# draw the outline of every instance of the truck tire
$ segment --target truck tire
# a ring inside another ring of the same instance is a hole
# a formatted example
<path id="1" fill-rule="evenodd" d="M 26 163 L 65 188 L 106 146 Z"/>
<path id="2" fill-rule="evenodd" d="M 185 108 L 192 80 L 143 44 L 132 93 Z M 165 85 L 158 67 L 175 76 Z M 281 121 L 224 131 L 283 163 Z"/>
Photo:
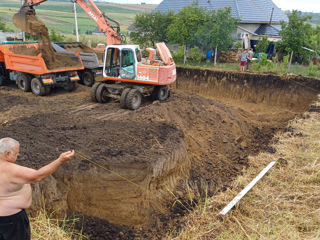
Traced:
<path id="1" fill-rule="evenodd" d="M 31 89 L 31 81 L 30 77 L 26 74 L 22 73 L 19 73 L 19 74 L 16 81 L 19 89 L 20 89 L 25 92 L 29 92 Z"/>
<path id="2" fill-rule="evenodd" d="M 156 86 L 153 91 L 152 94 L 153 101 L 154 100 L 164 101 L 168 99 L 170 95 L 170 92 L 168 86 Z"/>
<path id="3" fill-rule="evenodd" d="M 100 85 L 101 83 L 99 82 L 97 82 L 92 86 L 91 91 L 91 100 L 94 102 L 98 102 L 97 98 L 96 97 L 96 93 L 97 89 Z"/>
<path id="4" fill-rule="evenodd" d="M 76 88 L 76 83 L 72 81 L 68 80 L 70 81 L 64 86 L 64 88 L 66 91 L 71 92 L 75 90 Z"/>
<path id="5" fill-rule="evenodd" d="M 99 103 L 106 103 L 110 101 L 110 98 L 107 96 L 106 95 L 108 94 L 108 90 L 106 86 L 104 85 L 106 84 L 100 84 L 98 88 L 97 89 L 96 94 L 96 98 Z"/>
<path id="6" fill-rule="evenodd" d="M 126 97 L 126 104 L 127 108 L 131 110 L 135 110 L 139 108 L 141 104 L 142 99 L 142 95 L 139 90 L 135 89 L 131 89 L 128 93 Z"/>
<path id="7" fill-rule="evenodd" d="M 38 78 L 33 78 L 31 81 L 31 89 L 34 95 L 35 94 L 37 96 L 44 96 L 46 95 L 46 91 L 45 87 L 42 83 Z"/>
<path id="8" fill-rule="evenodd" d="M 127 108 L 126 103 L 126 99 L 128 94 L 131 89 L 130 88 L 126 88 L 122 91 L 120 99 L 120 107 L 124 109 L 125 109 Z"/>
<path id="9" fill-rule="evenodd" d="M 94 84 L 95 80 L 94 73 L 90 70 L 84 70 L 86 71 L 82 72 L 81 77 L 80 77 L 84 85 L 91 87 Z"/>
<path id="10" fill-rule="evenodd" d="M 52 87 L 50 86 L 45 86 L 45 89 L 46 93 L 45 94 L 46 96 L 50 94 L 51 92 Z"/>

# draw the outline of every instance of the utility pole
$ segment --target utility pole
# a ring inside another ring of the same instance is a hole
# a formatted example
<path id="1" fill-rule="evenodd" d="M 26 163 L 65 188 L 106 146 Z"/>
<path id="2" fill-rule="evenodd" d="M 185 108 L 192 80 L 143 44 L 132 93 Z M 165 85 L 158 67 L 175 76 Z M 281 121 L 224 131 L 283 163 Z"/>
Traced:
<path id="1" fill-rule="evenodd" d="M 23 32 L 21 32 L 23 41 L 27 40 L 25 38 L 25 32 L 21 31 Z M 24 2 L 24 0 L 21 0 L 21 6 L 23 6 Z"/>
<path id="2" fill-rule="evenodd" d="M 79 42 L 79 35 L 78 28 L 77 15 L 76 4 L 76 0 L 73 0 L 74 8 L 75 23 L 76 38 L 76 41 Z"/>

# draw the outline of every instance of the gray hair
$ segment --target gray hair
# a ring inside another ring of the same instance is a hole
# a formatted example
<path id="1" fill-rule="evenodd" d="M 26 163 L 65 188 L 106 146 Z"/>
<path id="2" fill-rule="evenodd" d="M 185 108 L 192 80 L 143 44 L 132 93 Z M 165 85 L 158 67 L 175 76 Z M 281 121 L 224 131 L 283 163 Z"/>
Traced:
<path id="1" fill-rule="evenodd" d="M 1 139 L 0 140 L 0 153 L 1 155 L 6 153 L 7 152 L 13 153 L 11 152 L 13 152 L 15 148 L 20 146 L 19 142 L 11 138 L 3 138 Z"/>

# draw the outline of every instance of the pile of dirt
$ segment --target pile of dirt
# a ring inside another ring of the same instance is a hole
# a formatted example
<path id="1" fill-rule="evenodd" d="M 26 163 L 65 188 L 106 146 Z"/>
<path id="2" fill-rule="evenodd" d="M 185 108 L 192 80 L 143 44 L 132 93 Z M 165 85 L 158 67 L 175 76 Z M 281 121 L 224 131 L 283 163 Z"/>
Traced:
<path id="1" fill-rule="evenodd" d="M 64 46 L 65 50 L 77 53 L 78 52 L 90 53 L 94 53 L 95 51 L 93 49 L 82 43 L 78 44 L 79 43 L 71 43 L 69 44 L 64 44 Z"/>
<path id="2" fill-rule="evenodd" d="M 82 65 L 78 57 L 71 56 L 67 54 L 60 53 L 56 53 L 53 48 L 51 42 L 48 30 L 46 26 L 39 20 L 36 18 L 35 14 L 29 13 L 25 7 L 22 7 L 18 13 L 13 16 L 13 22 L 17 28 L 18 28 L 37 37 L 39 41 L 39 52 L 42 53 L 42 56 L 46 64 L 48 69 L 52 70 L 62 68 L 74 68 L 81 67 Z M 17 50 L 12 50 L 18 54 L 24 55 L 36 54 L 30 56 L 36 56 L 40 53 L 30 51 L 27 47 L 25 48 L 21 47 Z"/>
<path id="3" fill-rule="evenodd" d="M 162 210 L 161 205 L 169 195 L 168 189 L 172 191 L 180 179 L 188 176 L 189 164 L 183 133 L 174 126 L 166 123 L 151 123 L 147 124 L 131 121 L 126 122 L 112 121 L 100 121 L 69 117 L 59 113 L 43 114 L 29 118 L 24 118 L 1 129 L 1 135 L 14 137 L 21 142 L 21 157 L 18 163 L 33 168 L 39 168 L 61 152 L 70 149 L 74 149 L 95 161 L 99 164 L 119 174 L 129 180 L 127 181 L 115 174 L 100 168 L 79 157 L 63 166 L 53 177 L 65 185 L 63 189 L 54 189 L 54 180 L 43 183 L 43 189 L 49 208 L 56 212 L 70 210 L 106 219 L 114 223 L 130 225 L 150 223 L 151 212 Z M 41 192 L 35 199 L 41 200 Z"/>

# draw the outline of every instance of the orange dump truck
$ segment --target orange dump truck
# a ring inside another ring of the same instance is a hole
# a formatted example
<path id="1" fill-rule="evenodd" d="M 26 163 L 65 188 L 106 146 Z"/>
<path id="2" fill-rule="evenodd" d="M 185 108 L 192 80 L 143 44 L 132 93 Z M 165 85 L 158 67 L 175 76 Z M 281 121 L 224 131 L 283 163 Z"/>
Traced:
<path id="1" fill-rule="evenodd" d="M 26 49 L 38 49 L 40 45 L 36 42 L 2 42 L 0 45 L 0 86 L 6 81 L 15 81 L 19 88 L 25 92 L 32 91 L 35 95 L 40 96 L 48 95 L 53 87 L 62 87 L 71 92 L 75 87 L 75 82 L 79 80 L 79 77 L 77 71 L 84 69 L 83 65 L 79 56 L 66 56 L 76 62 L 75 66 L 67 67 L 66 66 L 49 69 L 41 53 L 40 53 L 35 56 L 17 53 L 17 48 L 22 47 Z"/>

